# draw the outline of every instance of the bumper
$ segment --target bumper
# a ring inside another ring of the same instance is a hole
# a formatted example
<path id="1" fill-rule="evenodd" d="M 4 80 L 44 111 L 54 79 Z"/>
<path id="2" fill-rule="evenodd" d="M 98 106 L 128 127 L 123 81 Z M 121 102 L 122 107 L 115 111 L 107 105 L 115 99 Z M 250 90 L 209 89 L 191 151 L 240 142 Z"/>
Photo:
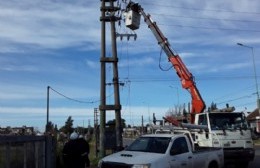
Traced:
<path id="1" fill-rule="evenodd" d="M 100 162 L 99 168 L 131 168 L 133 165 L 126 164 L 117 162 L 101 162 L 103 163 Z"/>
<path id="2" fill-rule="evenodd" d="M 233 149 L 224 149 L 224 157 L 225 163 L 234 162 L 246 162 L 253 161 L 254 159 L 255 154 L 255 150 L 252 148 L 248 148 L 244 149 L 240 148 L 238 148 Z"/>

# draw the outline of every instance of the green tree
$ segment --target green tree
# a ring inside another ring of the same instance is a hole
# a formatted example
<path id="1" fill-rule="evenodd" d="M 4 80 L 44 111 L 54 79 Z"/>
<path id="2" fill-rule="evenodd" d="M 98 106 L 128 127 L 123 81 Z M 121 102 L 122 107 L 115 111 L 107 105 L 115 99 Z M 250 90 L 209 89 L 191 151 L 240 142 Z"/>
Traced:
<path id="1" fill-rule="evenodd" d="M 50 121 L 49 121 L 46 126 L 46 132 L 53 132 L 54 130 L 54 124 Z"/>
<path id="2" fill-rule="evenodd" d="M 107 123 L 108 126 L 111 127 L 115 127 L 116 122 L 114 118 L 113 120 L 109 120 Z M 121 124 L 122 128 L 125 128 L 126 126 L 125 119 L 122 118 L 121 120 Z"/>
<path id="3" fill-rule="evenodd" d="M 70 115 L 65 123 L 65 125 L 60 128 L 60 131 L 65 133 L 66 134 L 71 134 L 74 130 L 73 125 L 73 121 L 74 121 Z"/>
<path id="4" fill-rule="evenodd" d="M 218 109 L 217 106 L 217 104 L 213 102 L 212 102 L 210 107 L 209 110 L 209 111 L 213 111 Z"/>

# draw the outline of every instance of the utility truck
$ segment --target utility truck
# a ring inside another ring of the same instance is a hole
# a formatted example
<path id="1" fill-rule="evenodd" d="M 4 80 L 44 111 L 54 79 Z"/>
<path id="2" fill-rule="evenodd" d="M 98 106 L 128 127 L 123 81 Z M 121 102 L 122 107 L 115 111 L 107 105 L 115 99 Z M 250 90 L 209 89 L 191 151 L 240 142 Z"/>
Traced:
<path id="1" fill-rule="evenodd" d="M 206 106 L 197 87 L 193 76 L 189 71 L 183 62 L 178 54 L 173 52 L 167 38 L 166 38 L 157 25 L 156 22 L 152 21 L 151 16 L 145 13 L 143 8 L 138 3 L 130 2 L 126 8 L 125 19 L 126 26 L 131 29 L 134 30 L 139 28 L 141 15 L 144 19 L 144 20 L 148 27 L 152 32 L 163 51 L 164 51 L 180 79 L 182 87 L 187 90 L 191 95 L 191 106 L 190 121 L 191 125 L 185 125 L 191 128 L 197 127 L 197 129 L 193 129 L 192 133 L 195 143 L 200 146 L 210 147 L 217 146 L 223 147 L 224 151 L 225 163 L 237 163 L 245 167 L 247 167 L 249 161 L 254 160 L 254 148 L 250 129 L 249 129 L 243 113 L 231 112 L 230 113 L 229 109 L 209 112 L 205 112 L 205 108 Z M 169 122 L 175 126 L 184 125 L 186 124 L 179 123 L 176 119 L 172 117 L 166 116 L 165 119 Z M 205 132 L 198 128 L 198 125 L 202 125 L 207 128 Z"/>
<path id="2" fill-rule="evenodd" d="M 185 131 L 190 133 L 193 140 L 195 146 L 202 147 L 219 147 L 223 148 L 224 154 L 224 162 L 227 167 L 230 165 L 234 165 L 237 167 L 244 168 L 248 167 L 248 162 L 253 161 L 255 153 L 254 146 L 251 135 L 251 130 L 248 126 L 245 116 L 243 112 L 222 112 L 220 110 L 216 112 L 205 112 L 195 115 L 195 124 L 183 123 L 179 123 L 179 126 L 169 125 L 154 125 L 153 128 L 155 134 L 163 134 L 167 133 L 174 134 Z"/>
<path id="3" fill-rule="evenodd" d="M 246 118 L 243 112 L 223 112 L 217 111 L 219 112 L 206 112 L 195 115 L 195 125 L 203 125 L 208 127 L 206 131 L 197 130 L 192 132 L 195 143 L 201 146 L 212 146 L 210 147 L 216 146 L 223 147 L 224 150 L 225 164 L 232 164 L 239 165 L 239 167 L 247 167 L 249 162 L 254 160 L 255 151 L 254 146 L 252 139 L 251 130 L 248 125 Z"/>
<path id="4" fill-rule="evenodd" d="M 109 155 L 100 160 L 98 168 L 199 168 L 220 168 L 224 166 L 223 149 L 221 148 L 208 147 L 204 148 L 196 148 L 190 135 L 191 134 L 146 134 L 148 135 L 143 135 L 138 138 L 129 146 L 124 150 L 120 152 Z"/>

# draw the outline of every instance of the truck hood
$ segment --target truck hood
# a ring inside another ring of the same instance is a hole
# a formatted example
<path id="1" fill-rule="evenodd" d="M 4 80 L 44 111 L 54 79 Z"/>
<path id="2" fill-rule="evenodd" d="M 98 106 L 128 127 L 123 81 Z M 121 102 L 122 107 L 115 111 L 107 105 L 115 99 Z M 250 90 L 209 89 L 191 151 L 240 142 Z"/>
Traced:
<path id="1" fill-rule="evenodd" d="M 162 159 L 165 154 L 153 153 L 142 152 L 134 151 L 123 151 L 113 154 L 110 155 L 103 158 L 102 161 L 114 162 L 118 162 L 128 164 L 145 164 L 153 162 L 157 160 L 158 159 Z"/>

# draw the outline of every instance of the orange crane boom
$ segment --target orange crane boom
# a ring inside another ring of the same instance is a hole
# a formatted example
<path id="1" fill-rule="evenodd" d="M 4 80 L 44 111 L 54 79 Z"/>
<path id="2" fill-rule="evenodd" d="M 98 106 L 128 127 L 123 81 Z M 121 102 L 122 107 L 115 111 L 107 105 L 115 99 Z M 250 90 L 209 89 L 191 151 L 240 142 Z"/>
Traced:
<path id="1" fill-rule="evenodd" d="M 196 86 L 193 75 L 191 74 L 181 59 L 178 54 L 174 54 L 167 39 L 163 34 L 157 25 L 156 22 L 153 22 L 149 14 L 146 14 L 143 9 L 138 3 L 130 2 L 128 5 L 127 10 L 131 10 L 132 14 L 136 14 L 140 15 L 141 14 L 144 18 L 145 23 L 146 23 L 154 35 L 158 42 L 158 43 L 161 47 L 168 57 L 169 62 L 171 62 L 171 63 L 176 71 L 176 72 L 180 79 L 182 87 L 185 89 L 190 93 L 191 97 L 191 106 L 192 104 L 191 111 L 191 123 L 194 123 L 194 118 L 195 114 L 203 112 L 206 106 L 201 96 L 199 91 Z M 137 29 L 139 27 L 137 26 L 132 27 L 128 26 L 133 29 Z"/>

